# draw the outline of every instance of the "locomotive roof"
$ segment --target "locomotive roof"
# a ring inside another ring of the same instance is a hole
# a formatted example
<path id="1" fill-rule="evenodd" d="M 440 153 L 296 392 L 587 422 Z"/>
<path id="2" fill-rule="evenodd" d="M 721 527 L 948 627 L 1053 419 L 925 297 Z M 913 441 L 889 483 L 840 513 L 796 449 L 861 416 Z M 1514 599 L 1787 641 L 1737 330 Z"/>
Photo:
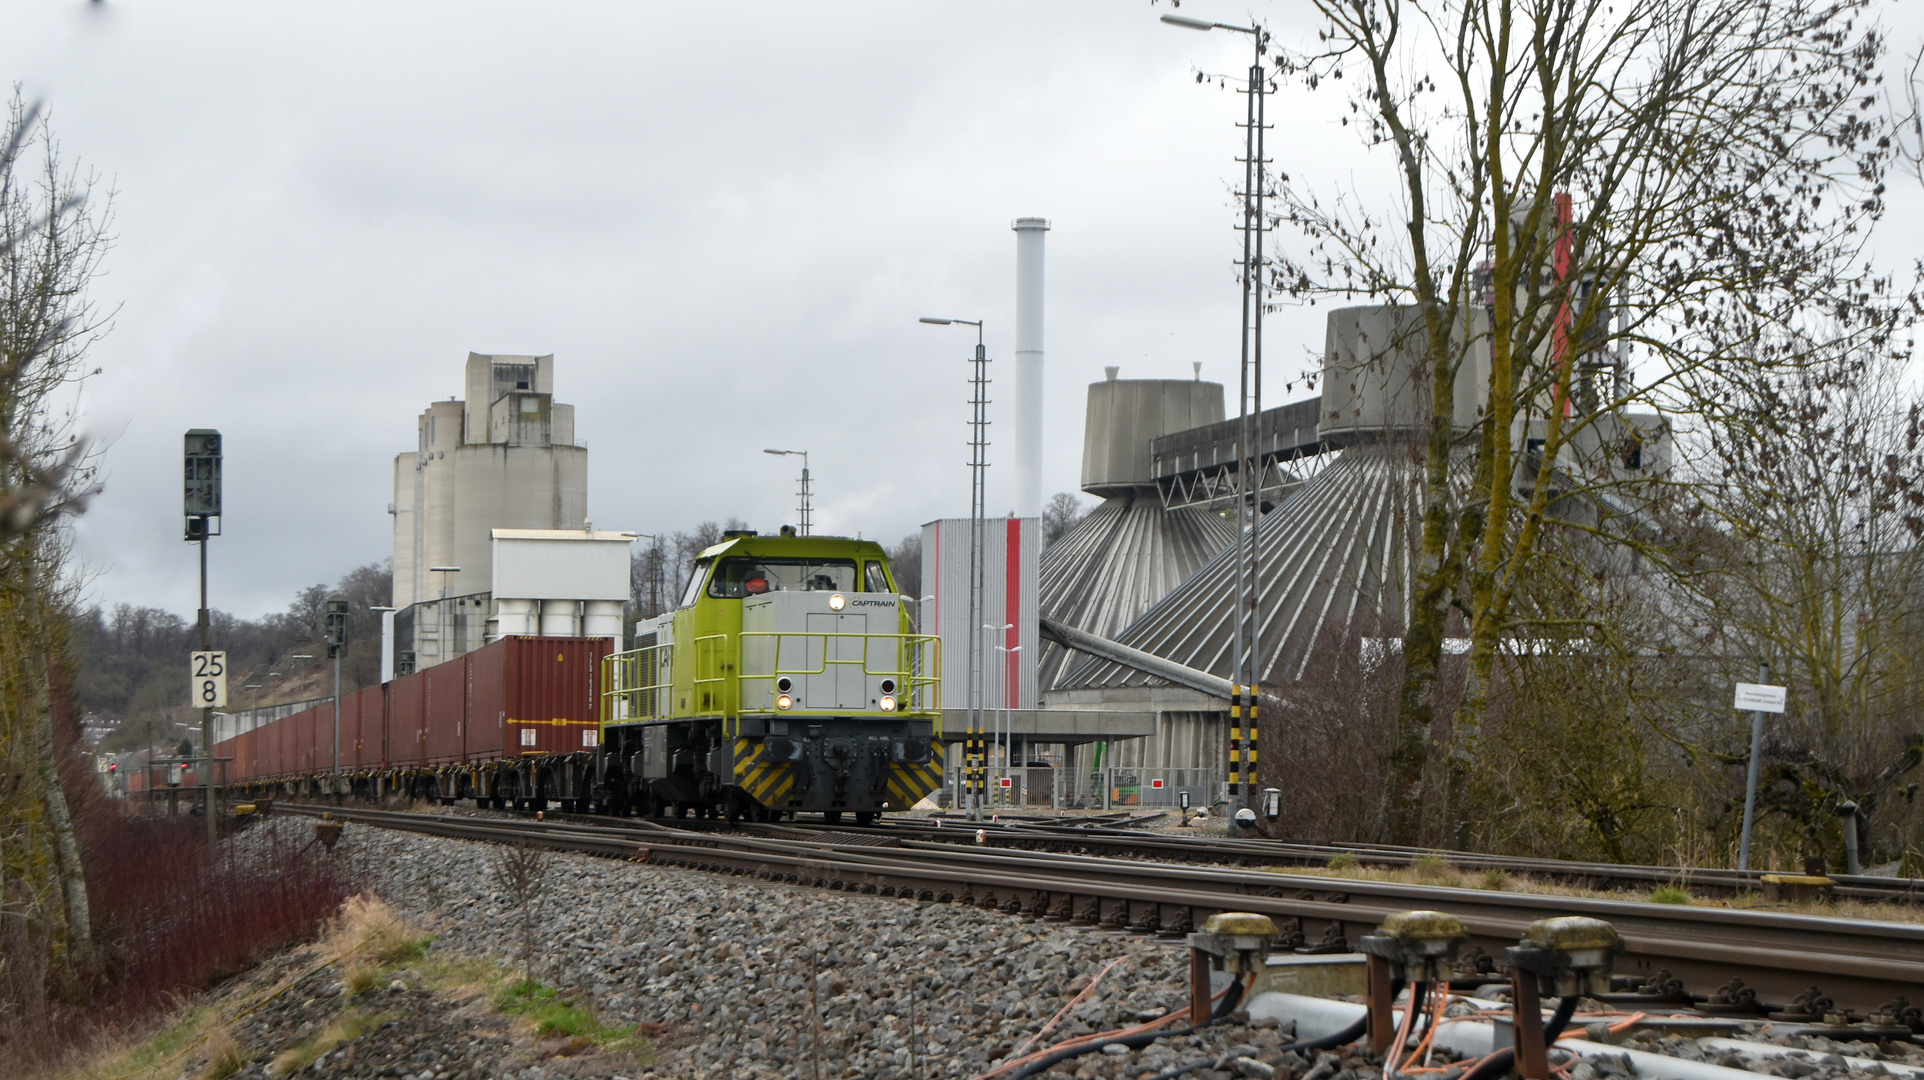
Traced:
<path id="1" fill-rule="evenodd" d="M 705 559 L 727 554 L 774 557 L 830 558 L 835 557 L 864 557 L 887 559 L 887 553 L 877 541 L 837 536 L 741 536 L 731 537 L 702 551 L 697 558 Z"/>

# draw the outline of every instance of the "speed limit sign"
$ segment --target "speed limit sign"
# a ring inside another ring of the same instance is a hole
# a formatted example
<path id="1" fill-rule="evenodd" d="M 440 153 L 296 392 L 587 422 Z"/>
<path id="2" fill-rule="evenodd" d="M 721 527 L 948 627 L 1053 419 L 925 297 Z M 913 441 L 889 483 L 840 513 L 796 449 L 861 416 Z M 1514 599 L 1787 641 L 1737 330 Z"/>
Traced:
<path id="1" fill-rule="evenodd" d="M 224 651 L 195 651 L 190 654 L 192 708 L 225 708 L 227 704 L 227 688 L 226 655 Z"/>

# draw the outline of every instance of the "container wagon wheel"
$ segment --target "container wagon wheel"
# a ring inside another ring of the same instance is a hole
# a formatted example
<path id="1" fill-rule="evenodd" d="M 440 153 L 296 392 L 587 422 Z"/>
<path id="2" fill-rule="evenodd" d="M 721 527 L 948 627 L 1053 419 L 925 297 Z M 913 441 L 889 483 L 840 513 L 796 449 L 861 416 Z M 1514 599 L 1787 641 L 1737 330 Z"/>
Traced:
<path id="1" fill-rule="evenodd" d="M 842 811 L 836 810 L 824 811 L 824 822 L 828 825 L 840 825 L 843 815 Z"/>
<path id="2" fill-rule="evenodd" d="M 673 818 L 679 820 L 687 818 L 690 809 L 688 803 L 678 801 L 673 804 Z"/>

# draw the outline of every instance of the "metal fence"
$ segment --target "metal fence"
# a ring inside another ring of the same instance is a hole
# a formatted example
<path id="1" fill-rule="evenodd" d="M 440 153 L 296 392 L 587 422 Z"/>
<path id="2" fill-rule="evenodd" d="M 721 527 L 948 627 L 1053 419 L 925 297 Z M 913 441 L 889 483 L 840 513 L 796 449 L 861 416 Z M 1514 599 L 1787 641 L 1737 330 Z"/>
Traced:
<path id="1" fill-rule="evenodd" d="M 1227 802 L 1227 780 L 1218 770 L 1167 768 L 1108 768 L 1086 771 L 1040 766 L 1008 769 L 992 767 L 988 770 L 989 808 L 1123 809 L 1132 807 L 1177 808 L 1187 792 L 1191 809 L 1214 808 Z M 948 806 L 963 806 L 960 789 L 962 768 L 949 768 Z"/>

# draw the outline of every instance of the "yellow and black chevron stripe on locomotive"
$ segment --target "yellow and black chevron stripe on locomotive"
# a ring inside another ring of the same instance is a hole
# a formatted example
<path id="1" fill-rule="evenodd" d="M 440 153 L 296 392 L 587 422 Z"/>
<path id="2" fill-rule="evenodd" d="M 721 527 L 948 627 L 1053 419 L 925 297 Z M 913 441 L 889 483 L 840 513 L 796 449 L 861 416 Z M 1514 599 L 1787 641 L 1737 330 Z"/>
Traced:
<path id="1" fill-rule="evenodd" d="M 891 808 L 909 809 L 940 787 L 942 783 L 941 751 L 938 743 L 935 754 L 929 763 L 917 765 L 913 764 L 894 764 L 889 767 L 887 791 Z"/>
<path id="2" fill-rule="evenodd" d="M 734 783 L 764 807 L 774 807 L 785 804 L 795 784 L 794 768 L 789 763 L 764 760 L 762 751 L 763 743 L 760 739 L 736 738 L 734 745 Z"/>

